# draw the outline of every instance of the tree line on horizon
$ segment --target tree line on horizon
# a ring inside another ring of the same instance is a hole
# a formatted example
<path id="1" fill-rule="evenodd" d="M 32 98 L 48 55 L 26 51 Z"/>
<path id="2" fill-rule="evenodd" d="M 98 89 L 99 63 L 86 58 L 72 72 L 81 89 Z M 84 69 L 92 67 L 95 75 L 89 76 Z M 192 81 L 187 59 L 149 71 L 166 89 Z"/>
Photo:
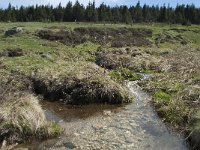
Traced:
<path id="1" fill-rule="evenodd" d="M 13 6 L 10 3 L 6 9 L 0 9 L 0 21 L 9 22 L 32 22 L 36 21 L 43 22 L 55 22 L 53 21 L 62 22 L 75 22 L 73 21 L 82 22 L 98 22 L 121 23 L 128 23 L 126 24 L 146 22 L 148 23 L 153 22 L 170 23 L 174 24 L 179 23 L 187 25 L 192 24 L 200 24 L 200 8 L 195 7 L 193 4 L 189 5 L 178 5 L 174 8 L 169 6 L 164 5 L 159 7 L 158 5 L 154 6 L 150 6 L 145 4 L 142 7 L 139 1 L 135 6 L 129 7 L 125 5 L 112 7 L 103 3 L 98 7 L 95 6 L 95 1 L 89 2 L 86 7 L 77 0 L 73 5 L 70 0 L 64 8 L 60 3 L 56 8 L 51 5 L 42 5 L 28 6 L 26 7 L 22 6 L 18 8 Z"/>

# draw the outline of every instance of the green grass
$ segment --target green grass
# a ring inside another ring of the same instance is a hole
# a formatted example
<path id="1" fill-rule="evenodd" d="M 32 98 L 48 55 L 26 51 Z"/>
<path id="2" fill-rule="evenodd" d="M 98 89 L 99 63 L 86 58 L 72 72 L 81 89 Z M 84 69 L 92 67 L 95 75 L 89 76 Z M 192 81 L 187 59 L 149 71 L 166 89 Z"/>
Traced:
<path id="1" fill-rule="evenodd" d="M 114 70 L 110 72 L 110 74 L 111 78 L 117 80 L 122 81 L 126 80 L 133 81 L 137 80 L 141 78 L 141 75 L 138 74 L 133 71 L 130 70 L 125 68 L 121 68 L 121 69 Z"/>
<path id="2" fill-rule="evenodd" d="M 89 42 L 73 46 L 66 45 L 60 42 L 41 39 L 34 34 L 39 30 L 45 28 L 54 27 L 59 28 L 63 26 L 68 29 L 73 29 L 79 27 L 111 28 L 119 28 L 123 27 L 130 28 L 145 28 L 153 30 L 153 36 L 149 38 L 154 44 L 151 48 L 148 57 L 157 58 L 161 56 L 161 60 L 165 60 L 166 56 L 161 54 L 164 52 L 161 50 L 166 50 L 171 53 L 176 51 L 182 53 L 181 49 L 184 45 L 168 42 L 164 42 L 155 46 L 155 39 L 159 34 L 168 33 L 174 37 L 180 35 L 190 42 L 187 44 L 188 51 L 194 47 L 198 48 L 200 44 L 200 26 L 194 25 L 187 27 L 188 26 L 175 25 L 171 26 L 166 24 L 135 24 L 131 25 L 121 24 L 104 24 L 76 23 L 60 23 L 56 22 L 54 23 L 28 22 L 26 23 L 0 23 L 0 54 L 6 49 L 12 49 L 21 48 L 24 55 L 20 57 L 8 57 L 4 56 L 0 57 L 0 67 L 1 67 L 1 63 L 6 66 L 0 69 L 0 81 L 1 85 L 10 83 L 11 87 L 15 87 L 19 90 L 24 90 L 25 88 L 23 82 L 16 80 L 11 80 L 13 72 L 22 73 L 25 75 L 30 75 L 35 71 L 37 71 L 37 77 L 45 81 L 52 81 L 62 79 L 66 77 L 71 77 L 78 76 L 78 78 L 83 78 L 94 75 L 93 79 L 97 76 L 102 82 L 104 75 L 108 76 L 107 71 L 94 65 L 95 59 L 95 54 L 101 45 Z M 188 120 L 190 113 L 193 109 L 194 106 L 189 106 L 187 101 L 185 102 L 181 93 L 186 86 L 187 88 L 187 80 L 181 83 L 179 78 L 175 79 L 174 74 L 169 74 L 166 72 L 162 72 L 153 81 L 149 80 L 151 84 L 151 89 L 153 93 L 153 100 L 157 111 L 166 121 L 177 125 L 183 123 Z M 133 81 L 142 77 L 135 72 L 125 68 L 120 69 L 112 70 L 109 74 L 112 79 L 120 81 L 127 80 Z M 15 26 L 22 26 L 24 29 L 23 33 L 8 37 L 4 37 L 4 31 Z M 46 125 L 49 126 L 48 130 L 43 132 L 51 132 L 58 135 L 61 129 L 55 123 L 51 123 Z M 139 70 L 145 73 L 158 74 L 158 72 L 147 67 Z M 14 112 L 10 105 L 5 111 L 2 106 L 0 108 L 5 115 Z M 20 127 L 23 134 L 27 132 L 31 132 L 32 127 L 28 122 L 29 128 Z M 192 81 L 196 83 L 200 78 L 198 74 L 193 76 Z M 101 46 L 108 51 L 117 50 L 106 45 Z M 189 30 L 187 31 L 179 32 L 170 30 L 172 28 Z M 42 57 L 42 54 L 49 54 L 53 59 Z M 137 60 L 138 66 L 144 63 L 146 59 L 144 60 Z M 13 127 L 8 118 L 7 128 Z M 199 128 L 199 123 L 190 130 Z M 142 50 L 150 49 L 146 47 L 141 47 Z M 16 120 L 19 120 L 19 115 L 16 114 Z M 196 51 L 194 55 L 199 55 Z M 149 59 L 151 63 L 154 59 Z M 26 113 L 22 112 L 25 117 Z M 180 52 L 176 50 L 180 48 Z M 166 78 L 164 77 L 170 76 L 170 78 Z M 110 80 L 107 76 L 106 78 Z M 147 86 L 143 88 L 148 88 Z M 108 80 L 103 81 L 107 82 Z"/>
<path id="3" fill-rule="evenodd" d="M 153 96 L 153 98 L 158 99 L 160 99 L 169 100 L 171 96 L 168 94 L 164 92 L 160 91 L 158 92 L 156 92 Z"/>
<path id="4" fill-rule="evenodd" d="M 200 82 L 200 74 L 197 74 L 193 76 L 193 82 L 198 83 L 196 82 Z"/>
<path id="5" fill-rule="evenodd" d="M 157 91 L 159 92 L 155 92 L 153 96 L 154 101 L 156 104 L 157 105 L 167 105 L 170 101 L 171 95 L 166 93 L 162 91 Z"/>
<path id="6" fill-rule="evenodd" d="M 187 122 L 186 120 L 189 114 L 190 110 L 189 106 L 183 101 L 179 98 L 178 100 L 175 96 L 169 94 L 162 91 L 158 91 L 153 94 L 153 100 L 156 110 L 161 117 L 164 118 L 165 121 L 170 123 L 176 126 L 178 125 L 182 125 L 182 126 L 186 124 Z"/>

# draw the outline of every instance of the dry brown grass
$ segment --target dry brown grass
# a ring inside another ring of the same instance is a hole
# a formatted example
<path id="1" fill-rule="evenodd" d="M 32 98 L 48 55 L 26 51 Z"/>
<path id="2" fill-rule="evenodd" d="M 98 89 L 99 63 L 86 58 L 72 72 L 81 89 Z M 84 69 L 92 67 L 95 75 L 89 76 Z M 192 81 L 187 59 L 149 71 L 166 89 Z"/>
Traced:
<path id="1" fill-rule="evenodd" d="M 96 62 L 98 65 L 108 69 L 129 68 L 127 69 L 133 70 L 137 72 L 141 72 L 147 70 L 153 70 L 157 71 L 161 70 L 157 67 L 159 62 L 160 62 L 160 59 L 157 55 L 156 57 L 150 53 L 149 54 L 148 49 L 144 50 L 144 48 L 140 48 L 134 47 L 136 48 L 121 48 L 109 50 L 105 49 L 101 49 L 97 52 L 96 53 Z"/>
<path id="2" fill-rule="evenodd" d="M 40 38 L 45 39 L 52 41 L 59 41 L 65 44 L 70 45 L 75 45 L 83 43 L 87 41 L 89 41 L 103 45 L 110 43 L 111 43 L 112 47 L 136 46 L 150 46 L 153 44 L 146 38 L 148 37 L 152 37 L 152 30 L 148 29 L 141 28 L 136 29 L 130 28 L 120 28 L 116 29 L 112 28 L 75 28 L 74 30 L 52 29 L 45 30 L 41 30 L 36 33 Z"/>
<path id="3" fill-rule="evenodd" d="M 155 95 L 159 93 L 164 93 L 164 95 L 169 95 L 169 98 L 166 102 L 163 95 L 158 95 L 161 97 L 153 97 L 153 103 L 157 111 L 163 119 L 167 122 L 171 123 L 175 127 L 182 130 L 182 132 L 188 134 L 192 142 L 191 142 L 194 147 L 194 149 L 198 149 L 200 147 L 199 142 L 200 124 L 199 122 L 200 114 L 196 114 L 200 108 L 200 70 L 200 53 L 197 48 L 194 48 L 189 45 L 187 46 L 183 46 L 173 50 L 173 52 L 162 56 L 162 61 L 160 61 L 159 68 L 162 68 L 162 73 L 158 73 L 153 76 L 145 81 L 143 81 L 139 84 L 145 89 Z"/>
<path id="4" fill-rule="evenodd" d="M 21 142 L 28 139 L 25 138 L 29 137 L 33 137 L 42 138 L 48 137 L 54 134 L 54 132 L 51 128 L 50 125 L 51 126 L 47 121 L 44 112 L 41 107 L 36 97 L 32 96 L 34 95 L 27 94 L 19 95 L 21 94 L 17 94 L 15 95 L 8 95 L 5 100 L 2 101 L 0 108 L 0 141 L 1 143 L 4 139 L 5 140 L 9 143 Z"/>

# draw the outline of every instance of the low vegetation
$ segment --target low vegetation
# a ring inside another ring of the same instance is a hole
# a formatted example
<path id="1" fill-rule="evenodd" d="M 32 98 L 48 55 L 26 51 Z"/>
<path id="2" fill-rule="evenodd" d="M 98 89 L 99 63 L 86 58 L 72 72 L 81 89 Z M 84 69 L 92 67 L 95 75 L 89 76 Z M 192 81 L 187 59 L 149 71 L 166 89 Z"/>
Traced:
<path id="1" fill-rule="evenodd" d="M 17 94 L 19 95 L 13 95 L 16 96 L 10 95 L 4 98 L 4 100 L 1 100 L 0 115 L 0 141 L 4 140 L 10 143 L 14 143 L 24 141 L 32 137 L 36 137 L 40 139 L 42 139 L 60 134 L 61 130 L 61 128 L 55 129 L 55 127 L 53 127 L 52 123 L 48 122 L 47 121 L 43 111 L 37 99 L 37 98 L 32 95 L 27 94 L 23 95 L 21 94 Z"/>
<path id="2" fill-rule="evenodd" d="M 76 105 L 94 103 L 112 103 L 112 104 L 116 103 L 118 104 L 130 102 L 132 101 L 132 99 L 126 88 L 110 79 L 107 71 L 92 63 L 84 63 L 80 66 L 73 66 L 72 70 L 68 71 L 69 67 L 67 68 L 66 73 L 64 67 L 62 71 L 56 74 L 52 74 L 53 76 L 49 75 L 56 72 L 53 70 L 43 70 L 37 73 L 38 74 L 33 80 L 33 86 L 35 93 L 43 95 L 44 99 L 53 100 L 53 101 L 58 100 L 62 100 L 66 104 L 74 104 Z M 76 74 L 73 73 L 76 72 Z M 48 77 L 45 76 L 48 75 Z"/>
<path id="3" fill-rule="evenodd" d="M 117 104 L 132 102 L 133 98 L 127 90 L 122 81 L 127 80 L 133 81 L 141 78 L 140 73 L 147 73 L 154 74 L 149 78 L 139 82 L 141 87 L 152 94 L 152 104 L 160 116 L 164 121 L 172 124 L 175 128 L 180 130 L 188 136 L 194 149 L 199 149 L 199 127 L 200 81 L 200 67 L 199 60 L 200 53 L 199 49 L 200 39 L 199 33 L 200 27 L 193 25 L 189 27 L 181 26 L 169 26 L 161 24 L 157 24 L 150 26 L 142 25 L 111 25 L 72 23 L 70 24 L 62 23 L 0 23 L 0 56 L 0 100 L 2 104 L 0 107 L 0 129 L 2 134 L 0 136 L 0 142 L 5 140 L 11 143 L 19 142 L 23 142 L 26 137 L 33 137 L 42 138 L 54 136 L 59 134 L 61 130 L 59 126 L 54 123 L 50 123 L 46 120 L 43 110 L 39 104 L 36 96 L 41 95 L 40 97 L 45 100 L 58 101 L 63 101 L 63 104 L 67 104 L 80 105 L 92 103 L 106 103 Z M 23 26 L 22 32 L 9 36 L 4 36 L 6 27 L 12 28 L 15 26 Z M 126 36 L 121 35 L 124 31 Z"/>
<path id="4" fill-rule="evenodd" d="M 200 54 L 199 53 L 198 48 L 188 46 L 184 46 L 174 50 L 172 54 L 168 54 L 164 56 L 164 61 L 161 61 L 159 65 L 162 69 L 162 73 L 157 73 L 152 77 L 145 81 L 141 81 L 140 84 L 144 90 L 151 92 L 153 94 L 152 99 L 153 104 L 155 107 L 159 115 L 163 118 L 165 122 L 171 123 L 174 127 L 179 129 L 183 132 L 189 135 L 189 139 L 193 145 L 193 149 L 199 149 L 199 123 L 198 125 L 199 119 L 199 114 L 198 114 L 200 106 L 200 95 L 199 91 L 200 87 L 198 80 L 199 72 L 200 68 L 199 59 Z"/>
<path id="5" fill-rule="evenodd" d="M 141 78 L 141 75 L 136 73 L 135 72 L 125 68 L 119 68 L 119 69 L 111 71 L 110 74 L 111 78 L 119 81 L 130 80 L 128 81 L 133 81 L 137 80 Z"/>

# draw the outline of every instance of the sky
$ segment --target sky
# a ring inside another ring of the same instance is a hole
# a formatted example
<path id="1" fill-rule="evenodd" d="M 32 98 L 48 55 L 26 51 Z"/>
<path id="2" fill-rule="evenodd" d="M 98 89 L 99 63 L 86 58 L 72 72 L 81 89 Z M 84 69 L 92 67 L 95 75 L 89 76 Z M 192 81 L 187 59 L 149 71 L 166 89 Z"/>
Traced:
<path id="1" fill-rule="evenodd" d="M 68 1 L 69 0 L 0 0 L 0 8 L 7 8 L 8 4 L 10 3 L 14 6 L 19 6 L 23 5 L 25 6 L 39 4 L 37 5 L 44 4 L 51 4 L 55 6 L 56 6 L 61 2 L 64 7 Z M 194 4 L 198 7 L 200 7 L 200 0 L 140 0 L 141 5 L 145 4 L 152 5 L 161 5 L 165 4 L 167 5 L 169 4 L 174 7 L 178 4 Z M 103 2 L 108 5 L 114 6 L 117 5 L 126 5 L 131 6 L 129 5 L 134 5 L 139 1 L 137 0 L 95 0 L 97 6 Z M 79 0 L 80 3 L 86 5 L 88 4 L 89 0 L 84 0 Z M 71 0 L 73 3 L 77 0 Z M 94 1 L 92 0 L 90 0 L 90 1 Z"/>

